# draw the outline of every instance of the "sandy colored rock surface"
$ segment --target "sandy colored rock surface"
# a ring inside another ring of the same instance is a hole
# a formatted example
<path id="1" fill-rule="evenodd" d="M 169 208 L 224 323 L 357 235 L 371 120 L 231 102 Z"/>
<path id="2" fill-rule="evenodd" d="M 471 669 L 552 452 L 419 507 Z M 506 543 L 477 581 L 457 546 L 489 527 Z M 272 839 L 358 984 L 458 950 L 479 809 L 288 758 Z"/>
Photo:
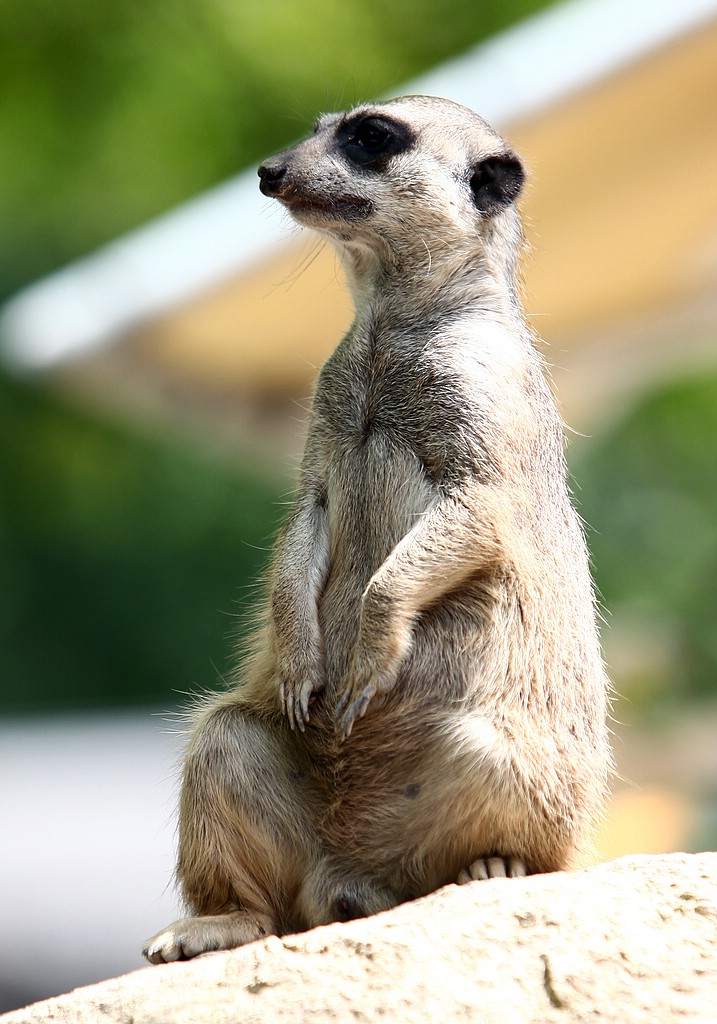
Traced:
<path id="1" fill-rule="evenodd" d="M 297 936 L 271 938 L 233 952 L 213 954 L 192 962 L 147 968 L 0 1017 L 1 1024 L 38 1024 L 51 1021 L 66 1024 L 257 1024 L 267 1022 L 392 1022 L 430 1024 L 452 1021 L 504 1024 L 588 1021 L 656 1024 L 680 1020 L 713 1024 L 717 1018 L 717 854 L 628 857 L 581 872 L 479 882 L 462 888 L 452 887 L 378 917 L 325 927 Z"/>

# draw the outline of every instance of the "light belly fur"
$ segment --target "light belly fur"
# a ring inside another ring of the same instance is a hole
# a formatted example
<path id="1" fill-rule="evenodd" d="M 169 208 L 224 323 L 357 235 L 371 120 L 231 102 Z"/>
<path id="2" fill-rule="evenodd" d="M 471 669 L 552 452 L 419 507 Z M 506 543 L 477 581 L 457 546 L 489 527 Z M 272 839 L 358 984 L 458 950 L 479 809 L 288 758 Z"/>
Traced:
<path id="1" fill-rule="evenodd" d="M 329 683 L 345 670 L 355 637 L 363 591 L 374 573 L 432 504 L 437 490 L 427 477 L 420 461 L 411 451 L 380 432 L 374 432 L 362 443 L 335 456 L 336 464 L 327 466 L 327 500 L 330 541 L 330 561 L 326 583 L 319 604 L 319 615 L 325 647 L 324 652 Z"/>

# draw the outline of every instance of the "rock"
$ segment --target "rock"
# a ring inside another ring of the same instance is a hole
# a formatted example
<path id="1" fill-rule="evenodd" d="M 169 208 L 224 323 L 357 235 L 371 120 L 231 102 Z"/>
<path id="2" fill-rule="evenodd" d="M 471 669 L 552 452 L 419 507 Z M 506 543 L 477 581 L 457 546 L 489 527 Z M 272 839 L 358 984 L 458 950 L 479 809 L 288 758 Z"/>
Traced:
<path id="1" fill-rule="evenodd" d="M 630 857 L 578 872 L 476 882 L 464 887 L 452 886 L 376 917 L 324 927 L 299 935 L 270 938 L 234 951 L 211 954 L 190 962 L 148 968 L 0 1016 L 0 1024 L 224 1024 L 363 1022 L 439 1024 L 456 1021 L 502 1024 L 582 1022 L 659 1024 L 675 1020 L 713 1024 L 717 1018 L 717 853 Z"/>

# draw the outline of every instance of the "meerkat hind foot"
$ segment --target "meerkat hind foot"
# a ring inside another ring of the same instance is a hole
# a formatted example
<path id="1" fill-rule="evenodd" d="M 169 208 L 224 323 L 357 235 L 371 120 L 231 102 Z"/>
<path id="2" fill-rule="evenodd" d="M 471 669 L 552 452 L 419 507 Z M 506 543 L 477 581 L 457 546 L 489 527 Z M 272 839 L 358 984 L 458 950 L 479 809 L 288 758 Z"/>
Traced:
<path id="1" fill-rule="evenodd" d="M 269 922 L 264 922 L 244 911 L 239 911 L 216 916 L 190 917 L 175 922 L 147 941 L 141 952 L 152 965 L 190 959 L 207 952 L 230 949 L 255 941 L 272 932 Z"/>
<path id="2" fill-rule="evenodd" d="M 501 877 L 525 877 L 528 873 L 524 860 L 517 857 L 492 857 L 478 859 L 473 862 L 458 875 L 457 884 L 465 884 L 474 880 L 484 880 Z"/>

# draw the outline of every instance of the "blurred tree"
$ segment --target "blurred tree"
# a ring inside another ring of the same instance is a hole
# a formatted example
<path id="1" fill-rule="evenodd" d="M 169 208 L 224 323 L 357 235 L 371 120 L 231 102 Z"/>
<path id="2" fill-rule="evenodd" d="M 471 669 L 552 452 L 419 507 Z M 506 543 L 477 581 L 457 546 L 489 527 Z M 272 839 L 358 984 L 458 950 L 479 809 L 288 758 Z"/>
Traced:
<path id="1" fill-rule="evenodd" d="M 597 583 L 608 612 L 607 642 L 612 622 L 627 621 L 652 644 L 666 644 L 671 653 L 666 680 L 654 680 L 651 696 L 670 703 L 689 697 L 717 696 L 717 473 L 717 376 L 713 373 L 696 379 L 674 382 L 643 398 L 635 408 L 605 435 L 576 448 L 573 463 L 580 488 L 577 493 L 582 515 L 597 529 L 588 531 Z M 650 679 L 638 682 L 649 687 Z M 629 678 L 619 684 L 629 686 Z"/>
<path id="2" fill-rule="evenodd" d="M 214 685 L 227 666 L 228 656 L 250 605 L 251 582 L 257 578 L 282 510 L 279 500 L 280 482 L 250 466 L 222 465 L 180 439 L 147 438 L 96 422 L 47 394 L 0 378 L 0 652 L 0 711 L 124 704 L 146 702 L 174 706 L 186 692 Z"/>
<path id="3" fill-rule="evenodd" d="M 50 0 L 4 0 L 0 25 L 0 197 L 0 300 L 32 279 L 89 250 L 243 168 L 305 131 L 320 110 L 333 109 L 384 93 L 424 69 L 547 4 L 545 0 L 355 0 L 338 5 L 330 0 L 127 0 L 75 0 L 69 5 Z"/>

